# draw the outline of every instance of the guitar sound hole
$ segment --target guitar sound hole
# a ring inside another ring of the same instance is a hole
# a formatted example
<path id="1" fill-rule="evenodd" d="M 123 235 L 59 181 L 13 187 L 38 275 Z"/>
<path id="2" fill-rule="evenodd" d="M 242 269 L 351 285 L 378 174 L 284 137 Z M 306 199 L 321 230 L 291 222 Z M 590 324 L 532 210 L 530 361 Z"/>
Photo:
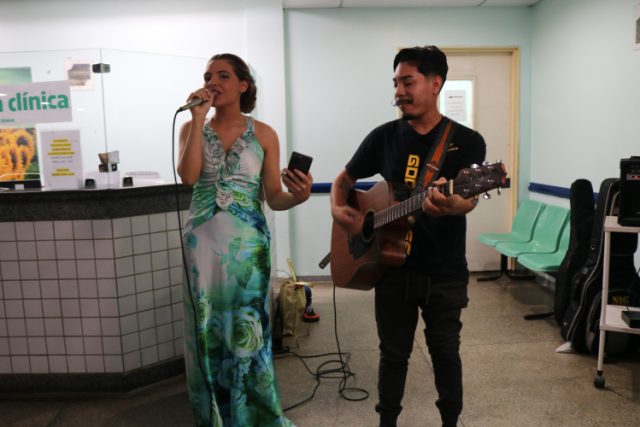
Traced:
<path id="1" fill-rule="evenodd" d="M 366 244 L 367 243 L 370 242 L 373 237 L 374 231 L 374 212 L 370 211 L 365 214 L 363 227 L 362 232 L 362 238 Z"/>

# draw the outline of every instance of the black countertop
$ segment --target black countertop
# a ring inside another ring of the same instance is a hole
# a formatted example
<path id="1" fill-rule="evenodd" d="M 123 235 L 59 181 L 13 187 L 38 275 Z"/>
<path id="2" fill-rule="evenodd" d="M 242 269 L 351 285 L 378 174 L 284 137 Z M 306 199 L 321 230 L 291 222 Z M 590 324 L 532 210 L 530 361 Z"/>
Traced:
<path id="1" fill-rule="evenodd" d="M 178 209 L 183 210 L 188 209 L 191 199 L 192 188 L 190 186 L 170 184 L 153 186 L 100 189 L 58 190 L 29 189 L 0 191 L 0 222 L 58 220 L 107 219 L 174 211 Z"/>

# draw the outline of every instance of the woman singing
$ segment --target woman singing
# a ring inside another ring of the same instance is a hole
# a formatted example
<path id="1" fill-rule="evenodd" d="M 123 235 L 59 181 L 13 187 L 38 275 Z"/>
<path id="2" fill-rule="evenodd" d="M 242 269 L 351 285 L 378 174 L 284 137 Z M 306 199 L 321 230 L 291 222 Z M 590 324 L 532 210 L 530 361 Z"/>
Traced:
<path id="1" fill-rule="evenodd" d="M 180 153 L 178 171 L 183 183 L 193 186 L 192 200 L 183 235 L 187 278 L 184 285 L 185 299 L 185 354 L 188 388 L 196 424 L 200 426 L 292 426 L 283 415 L 273 368 L 269 314 L 270 235 L 262 209 L 262 193 L 271 210 L 286 210 L 307 200 L 310 195 L 312 177 L 297 171 L 279 170 L 279 143 L 275 131 L 269 126 L 246 115 L 254 109 L 257 89 L 248 67 L 242 59 L 232 54 L 225 53 L 213 56 L 206 66 L 203 87 L 190 94 L 188 101 L 198 98 L 204 102 L 191 108 L 192 120 L 183 126 L 180 133 Z M 210 120 L 206 116 L 212 107 L 215 113 Z M 281 179 L 289 191 L 283 191 Z"/>

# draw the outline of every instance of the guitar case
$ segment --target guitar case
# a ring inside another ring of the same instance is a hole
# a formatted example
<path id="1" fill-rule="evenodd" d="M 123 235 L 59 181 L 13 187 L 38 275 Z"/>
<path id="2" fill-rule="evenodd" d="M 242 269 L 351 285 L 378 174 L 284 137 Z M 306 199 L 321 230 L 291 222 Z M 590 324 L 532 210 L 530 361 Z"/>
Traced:
<path id="1" fill-rule="evenodd" d="M 571 289 L 571 279 L 585 262 L 589 252 L 589 246 L 595 210 L 595 203 L 592 184 L 588 179 L 578 179 L 572 183 L 570 190 L 570 236 L 568 248 L 556 276 L 556 285 L 554 299 L 554 314 L 556 322 L 560 326 L 570 299 Z"/>
<path id="2" fill-rule="evenodd" d="M 594 217 L 587 257 L 583 265 L 572 277 L 568 304 L 563 317 L 561 327 L 561 334 L 564 339 L 570 341 L 574 350 L 579 353 L 587 353 L 596 354 L 598 350 L 600 303 L 602 296 L 602 274 L 604 255 L 604 217 L 617 214 L 619 189 L 619 178 L 609 178 L 602 181 Z M 634 265 L 634 256 L 638 243 L 638 235 L 634 233 L 611 233 L 610 246 L 610 258 L 609 295 L 606 296 L 609 303 L 637 305 L 640 292 L 640 280 Z M 620 354 L 636 343 L 634 335 L 607 331 L 605 349 L 608 356 Z"/>

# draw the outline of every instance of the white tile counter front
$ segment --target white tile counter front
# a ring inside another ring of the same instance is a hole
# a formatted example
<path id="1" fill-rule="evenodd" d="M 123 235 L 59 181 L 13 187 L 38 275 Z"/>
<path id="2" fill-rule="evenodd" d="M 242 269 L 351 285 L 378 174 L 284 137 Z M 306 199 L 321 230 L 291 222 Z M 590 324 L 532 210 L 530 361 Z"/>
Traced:
<path id="1" fill-rule="evenodd" d="M 30 378 L 32 384 L 23 391 L 38 391 L 32 380 L 41 374 L 66 374 L 82 384 L 72 386 L 48 387 L 47 391 L 80 391 L 97 378 L 105 379 L 107 388 L 126 389 L 118 380 L 131 373 L 140 372 L 147 380 L 132 381 L 137 384 L 150 382 L 164 363 L 173 362 L 173 370 L 180 369 L 183 351 L 182 259 L 177 211 L 168 211 L 131 216 L 91 219 L 64 219 L 0 222 L 0 379 Z M 117 374 L 108 378 L 89 374 Z M 176 197 L 170 188 L 166 197 Z M 188 200 L 181 208 L 188 207 Z M 0 210 L 3 204 L 0 194 Z M 146 368 L 154 368 L 143 374 Z M 88 388 L 100 388 L 94 384 Z"/>

